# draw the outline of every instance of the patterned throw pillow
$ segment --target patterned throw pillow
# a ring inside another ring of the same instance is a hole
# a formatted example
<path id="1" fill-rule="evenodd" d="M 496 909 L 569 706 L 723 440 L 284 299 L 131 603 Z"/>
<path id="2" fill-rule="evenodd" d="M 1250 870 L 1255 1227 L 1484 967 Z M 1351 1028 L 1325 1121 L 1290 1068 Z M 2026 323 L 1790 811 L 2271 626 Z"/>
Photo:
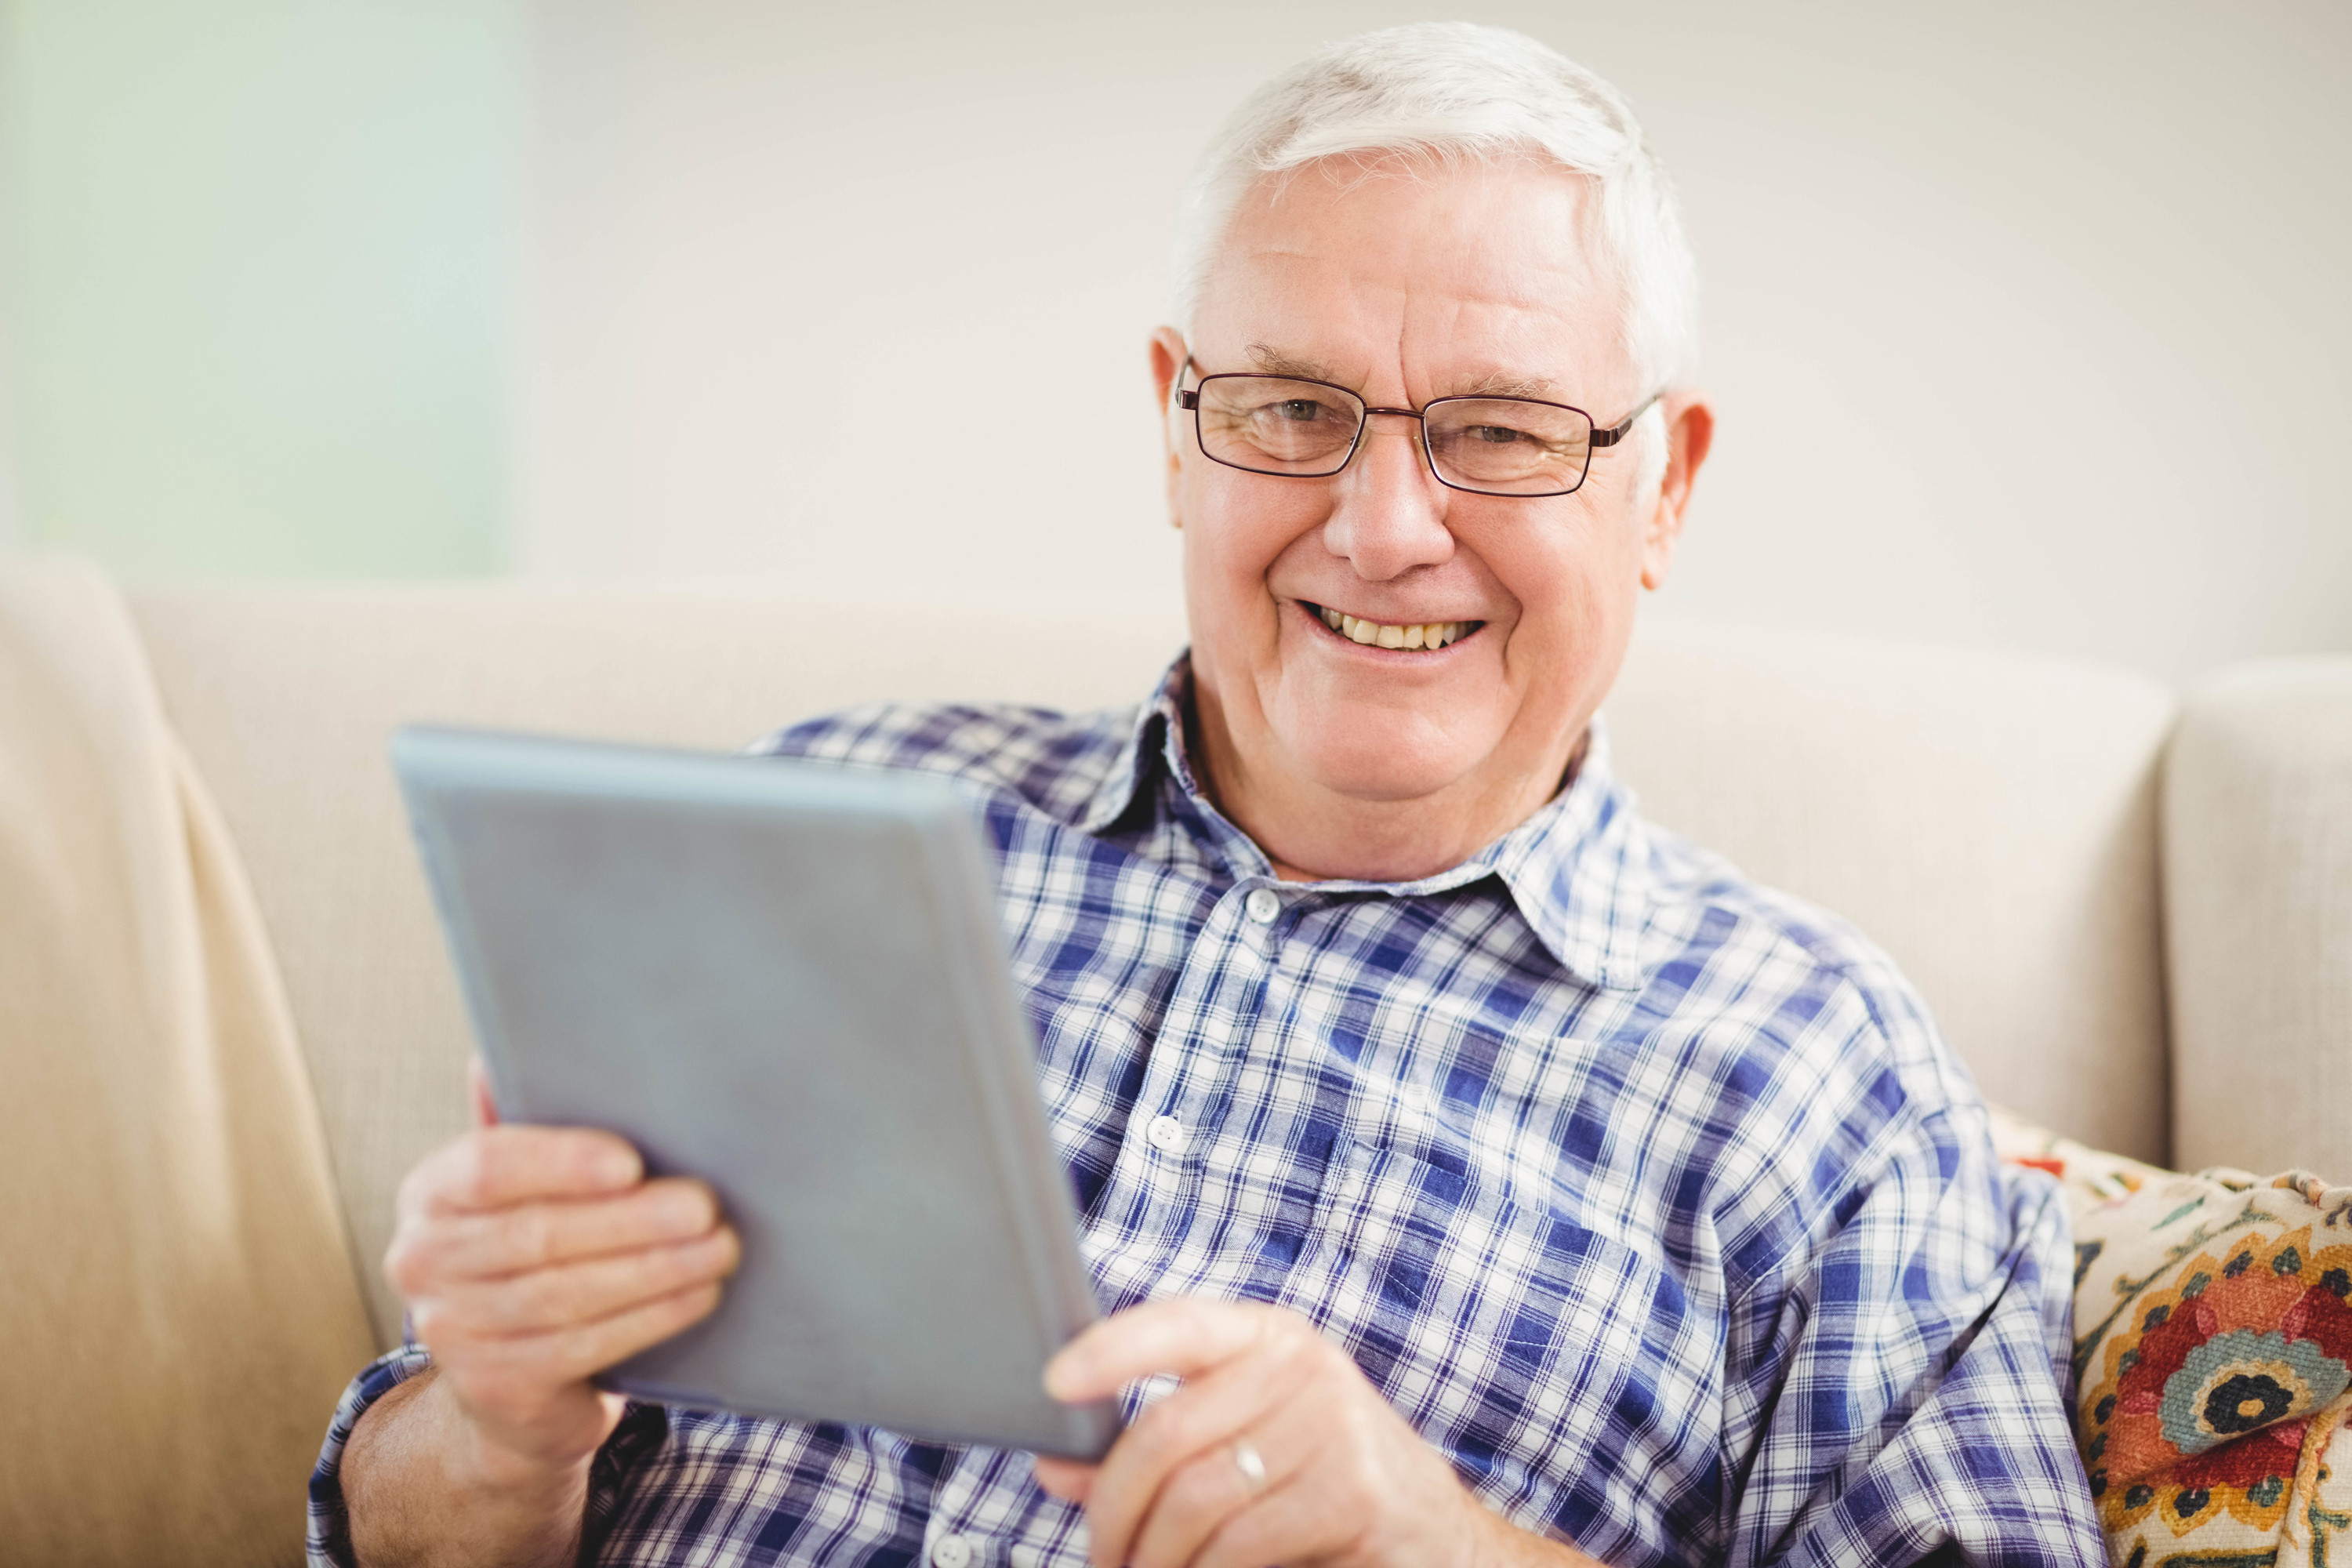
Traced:
<path id="1" fill-rule="evenodd" d="M 1995 1112 L 1996 1142 L 2004 1158 L 2053 1172 L 2065 1187 L 2075 1240 L 2074 1375 L 2077 1439 L 2117 1568 L 2352 1568 L 2352 1439 L 2344 1435 L 2352 1403 L 2352 1194 L 2299 1171 L 2265 1181 L 2226 1168 L 2185 1176 L 2091 1150 Z"/>

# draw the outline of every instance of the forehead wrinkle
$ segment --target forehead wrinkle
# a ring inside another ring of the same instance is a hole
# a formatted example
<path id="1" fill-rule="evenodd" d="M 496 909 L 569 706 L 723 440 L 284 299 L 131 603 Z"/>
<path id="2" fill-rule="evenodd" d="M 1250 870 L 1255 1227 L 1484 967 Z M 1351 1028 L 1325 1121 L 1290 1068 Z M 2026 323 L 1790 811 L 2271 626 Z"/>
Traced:
<path id="1" fill-rule="evenodd" d="M 1586 392 L 1594 319 L 1612 316 L 1601 296 L 1611 292 L 1577 219 L 1591 198 L 1588 181 L 1572 179 L 1565 215 L 1551 212 L 1555 170 L 1536 169 L 1547 187 L 1534 226 L 1516 223 L 1496 237 L 1526 243 L 1454 245 L 1463 202 L 1411 200 L 1460 184 L 1480 213 L 1517 191 L 1515 168 L 1481 162 L 1461 168 L 1371 169 L 1316 163 L 1269 176 L 1242 202 L 1213 269 L 1225 287 L 1258 273 L 1248 294 L 1349 300 L 1337 339 L 1309 324 L 1305 342 L 1253 343 L 1251 358 L 1257 372 L 1328 382 L 1369 395 L 1376 382 L 1382 397 L 1517 396 L 1554 400 Z M 1392 188 L 1404 204 L 1367 231 L 1355 208 Z M 1439 218 L 1447 224 L 1433 237 L 1419 232 Z M 1316 351 L 1346 353 L 1346 361 L 1327 361 Z M 1302 180 L 1308 169 L 1322 174 L 1322 181 Z M 1386 384 L 1400 371 L 1407 386 Z"/>
<path id="2" fill-rule="evenodd" d="M 1453 374 L 1432 376 L 1430 391 L 1432 397 L 1534 397 L 1553 395 L 1558 384 L 1549 376 L 1504 368 L 1521 356 L 1500 345 L 1515 341 L 1523 353 L 1528 348 L 1524 312 L 1514 308 L 1511 302 L 1457 296 L 1447 302 L 1441 318 L 1429 323 L 1438 340 L 1451 342 L 1466 332 L 1495 346 L 1500 352 L 1475 353 L 1461 356 L 1472 366 L 1483 362 L 1491 368 L 1474 374 L 1466 366 Z M 1407 333 L 1412 329 L 1410 321 L 1400 324 Z"/>
<path id="3" fill-rule="evenodd" d="M 1547 376 L 1517 376 L 1498 371 L 1464 380 L 1446 382 L 1433 395 L 1441 397 L 1542 397 L 1557 393 L 1558 384 Z M 1244 352 L 1260 374 L 1323 382 L 1351 387 L 1355 385 L 1328 363 L 1262 342 L 1251 342 Z"/>

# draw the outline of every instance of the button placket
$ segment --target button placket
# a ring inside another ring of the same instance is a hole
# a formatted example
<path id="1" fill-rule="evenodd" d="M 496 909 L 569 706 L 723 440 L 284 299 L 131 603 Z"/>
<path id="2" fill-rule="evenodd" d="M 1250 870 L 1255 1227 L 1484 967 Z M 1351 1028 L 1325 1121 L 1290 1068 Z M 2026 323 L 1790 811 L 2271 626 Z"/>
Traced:
<path id="1" fill-rule="evenodd" d="M 1266 962 L 1262 949 L 1248 936 L 1250 923 L 1264 924 L 1279 913 L 1279 899 L 1261 886 L 1236 901 L 1229 893 L 1211 914 L 1192 945 L 1184 972 L 1164 1017 L 1160 1040 L 1187 1042 L 1181 1053 L 1155 1048 L 1136 1107 L 1164 1107 L 1142 1126 L 1145 1142 L 1163 1153 L 1179 1153 L 1192 1140 L 1192 1131 L 1177 1112 L 1211 1096 L 1223 1072 L 1217 1066 L 1222 1053 L 1202 1052 L 1192 1041 L 1228 1046 L 1235 1037 L 1234 997 L 1261 991 Z M 1273 911 L 1262 917 L 1256 900 L 1262 894 Z"/>
<path id="2" fill-rule="evenodd" d="M 1049 1530 L 1060 1505 L 1047 1503 L 1024 1484 L 1028 1467 L 1016 1457 L 996 1449 L 968 1447 L 960 1450 L 940 1478 L 931 1496 L 926 1529 L 927 1545 L 913 1568 L 948 1568 L 951 1558 L 966 1568 L 983 1568 L 1006 1563 L 1008 1543 L 1036 1523 L 1040 1506 L 1045 1510 L 1044 1527 Z M 1019 1548 L 1013 1547 L 1011 1560 L 1017 1564 Z"/>
<path id="3" fill-rule="evenodd" d="M 1150 1285 L 1158 1265 L 1130 1273 L 1144 1258 L 1160 1258 L 1191 1220 L 1182 1217 L 1202 1175 L 1207 1143 L 1206 1110 L 1228 1092 L 1243 1043 L 1251 1036 L 1272 970 L 1271 947 L 1249 911 L 1247 893 L 1230 889 L 1212 905 L 1192 941 L 1162 1017 L 1110 1181 L 1096 1202 L 1100 1212 L 1129 1215 L 1118 1241 L 1088 1255 L 1102 1287 L 1112 1291 Z"/>
<path id="4" fill-rule="evenodd" d="M 1248 995 L 1263 1005 L 1276 962 L 1269 945 L 1253 939 L 1250 927 L 1271 927 L 1283 914 L 1283 900 L 1273 889 L 1262 885 L 1251 888 L 1237 900 L 1241 921 L 1230 918 L 1237 903 L 1230 892 L 1205 923 L 1169 1011 L 1161 1037 L 1194 1038 L 1223 1048 L 1218 1053 L 1202 1053 L 1197 1067 L 1216 1063 L 1215 1072 L 1185 1072 L 1173 1098 L 1158 1100 L 1169 1109 L 1145 1124 L 1145 1142 L 1164 1155 L 1180 1155 L 1192 1142 L 1192 1131 L 1174 1111 L 1184 1106 L 1202 1104 L 1231 1072 L 1230 1055 L 1255 1032 L 1251 1022 L 1236 1023 L 1235 997 Z M 1149 1081 L 1138 1107 L 1154 1102 Z M 1155 1051 L 1152 1078 L 1157 1076 L 1160 1054 Z M 1215 952 L 1204 952 L 1213 938 Z"/>

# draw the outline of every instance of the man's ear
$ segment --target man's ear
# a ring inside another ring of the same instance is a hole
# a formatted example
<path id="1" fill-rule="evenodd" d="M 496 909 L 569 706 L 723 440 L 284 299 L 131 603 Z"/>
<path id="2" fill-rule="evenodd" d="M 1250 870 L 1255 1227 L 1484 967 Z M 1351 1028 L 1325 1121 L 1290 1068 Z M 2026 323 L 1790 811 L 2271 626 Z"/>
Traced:
<path id="1" fill-rule="evenodd" d="M 1175 389 L 1189 353 L 1182 338 L 1173 327 L 1162 326 L 1153 332 L 1150 345 L 1150 357 L 1163 439 L 1166 489 L 1170 523 L 1180 529 L 1182 525 L 1180 498 L 1181 458 L 1185 424 L 1174 403 Z"/>
<path id="2" fill-rule="evenodd" d="M 1661 401 L 1668 455 L 1658 489 L 1643 524 L 1642 585 L 1654 591 L 1664 585 L 1683 528 L 1693 483 L 1710 449 L 1714 430 L 1713 410 L 1701 393 L 1675 392 Z"/>

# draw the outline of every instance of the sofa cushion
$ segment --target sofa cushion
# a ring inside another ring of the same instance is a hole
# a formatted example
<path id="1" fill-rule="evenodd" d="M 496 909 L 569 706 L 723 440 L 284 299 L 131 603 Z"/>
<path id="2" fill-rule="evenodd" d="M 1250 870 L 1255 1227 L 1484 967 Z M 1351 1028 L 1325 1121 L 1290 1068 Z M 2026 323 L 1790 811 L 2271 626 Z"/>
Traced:
<path id="1" fill-rule="evenodd" d="M 2167 1161 L 2165 1031 L 2157 844 L 2157 773 L 2176 708 L 2171 691 L 2147 676 L 2076 661 L 1912 645 L 1778 628 L 1662 621 L 1644 626 L 1608 705 L 1618 767 L 1648 817 L 1732 858 L 1748 875 L 1844 916 L 1889 952 L 1931 1005 L 1940 1028 L 1990 1098 L 2097 1146 Z"/>
<path id="2" fill-rule="evenodd" d="M 2251 1163 L 2352 1173 L 2352 656 L 2267 661 L 2238 667 L 2205 680 L 2189 691 L 2165 763 L 2163 823 L 2170 1005 L 2175 1044 L 2174 1162 L 2184 1164 Z"/>
<path id="3" fill-rule="evenodd" d="M 2264 1181 L 2222 1167 L 2190 1175 L 2158 1170 L 1996 1117 L 1997 1139 L 2007 1157 L 2053 1172 L 2066 1189 L 2076 1257 L 2073 1372 L 2079 1445 L 2110 1541 L 2110 1561 L 2126 1568 L 2156 1568 L 2167 1563 L 2259 1563 L 2320 1568 L 2352 1547 L 2352 1192 L 2296 1171 Z"/>
<path id="4" fill-rule="evenodd" d="M 303 1480 L 341 1387 L 371 1342 L 310 1089 L 253 899 L 226 832 L 163 720 L 136 635 L 113 589 L 87 568 L 0 563 L 0 1038 L 5 1044 L 0 1131 L 8 1198 L 0 1224 L 0 1561 L 36 1564 L 284 1564 L 301 1552 Z"/>

